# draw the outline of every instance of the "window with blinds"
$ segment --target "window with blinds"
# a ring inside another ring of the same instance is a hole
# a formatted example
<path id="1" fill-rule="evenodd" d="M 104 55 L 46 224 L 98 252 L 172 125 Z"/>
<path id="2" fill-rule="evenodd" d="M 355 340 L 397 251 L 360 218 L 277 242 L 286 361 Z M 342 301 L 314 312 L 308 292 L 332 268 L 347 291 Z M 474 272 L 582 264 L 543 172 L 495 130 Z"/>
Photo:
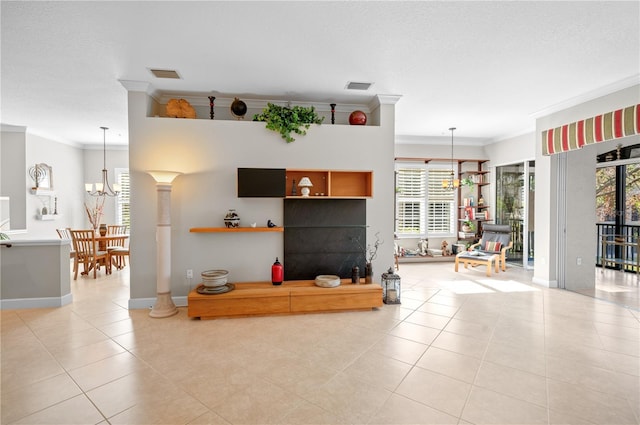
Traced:
<path id="1" fill-rule="evenodd" d="M 396 203 L 396 235 L 401 236 L 449 235 L 454 233 L 455 205 L 454 190 L 442 189 L 442 180 L 450 178 L 451 170 L 427 165 L 419 166 L 399 166 L 396 170 L 396 188 L 397 192 Z"/>
<path id="2" fill-rule="evenodd" d="M 451 169 L 429 169 L 428 174 L 427 232 L 432 235 L 437 234 L 453 234 L 455 230 L 453 225 L 455 218 L 454 210 L 455 206 L 455 193 L 454 189 L 442 188 L 442 181 L 451 179 Z"/>
<path id="3" fill-rule="evenodd" d="M 130 230 L 130 186 L 129 169 L 116 169 L 115 172 L 117 182 L 121 188 L 121 192 L 118 194 L 116 204 L 116 216 L 117 224 L 126 226 Z"/>
<path id="4" fill-rule="evenodd" d="M 426 229 L 425 213 L 426 199 L 426 168 L 399 168 L 397 171 L 397 185 L 396 210 L 397 214 L 396 231 L 397 235 L 420 235 L 425 233 Z"/>

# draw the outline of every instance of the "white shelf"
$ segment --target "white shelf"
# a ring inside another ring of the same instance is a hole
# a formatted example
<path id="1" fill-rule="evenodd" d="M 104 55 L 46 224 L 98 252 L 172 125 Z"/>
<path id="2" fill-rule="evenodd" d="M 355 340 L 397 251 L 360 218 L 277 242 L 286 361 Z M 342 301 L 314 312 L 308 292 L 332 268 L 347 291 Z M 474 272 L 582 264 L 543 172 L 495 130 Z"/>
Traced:
<path id="1" fill-rule="evenodd" d="M 31 194 L 38 196 L 55 196 L 55 191 L 50 189 L 35 188 L 31 188 L 30 190 Z"/>
<path id="2" fill-rule="evenodd" d="M 50 221 L 58 219 L 58 218 L 62 216 L 58 214 L 49 214 L 45 215 L 38 215 L 36 216 L 37 220 L 46 221 Z"/>

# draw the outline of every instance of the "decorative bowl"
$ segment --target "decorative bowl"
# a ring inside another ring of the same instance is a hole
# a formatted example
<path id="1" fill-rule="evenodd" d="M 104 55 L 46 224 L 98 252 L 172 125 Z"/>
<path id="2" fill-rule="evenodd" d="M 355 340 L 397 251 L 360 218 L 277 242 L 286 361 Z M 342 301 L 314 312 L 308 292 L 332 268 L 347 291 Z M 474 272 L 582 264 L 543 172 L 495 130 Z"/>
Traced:
<path id="1" fill-rule="evenodd" d="M 320 287 L 336 287 L 340 285 L 341 283 L 340 277 L 335 275 L 318 275 L 315 279 L 315 285 L 319 286 Z"/>
<path id="2" fill-rule="evenodd" d="M 201 276 L 203 281 L 203 285 L 206 287 L 219 287 L 224 285 L 227 283 L 228 271 L 226 270 L 209 270 L 201 272 Z"/>

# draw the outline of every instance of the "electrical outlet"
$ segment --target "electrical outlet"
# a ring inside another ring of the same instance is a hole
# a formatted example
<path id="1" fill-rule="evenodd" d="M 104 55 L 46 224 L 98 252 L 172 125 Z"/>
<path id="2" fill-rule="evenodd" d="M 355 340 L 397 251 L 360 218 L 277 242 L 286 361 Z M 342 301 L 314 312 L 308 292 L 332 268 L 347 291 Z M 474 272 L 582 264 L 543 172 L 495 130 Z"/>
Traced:
<path id="1" fill-rule="evenodd" d="M 577 260 L 577 265 L 582 265 L 582 259 L 581 257 L 577 257 L 576 262 Z"/>
<path id="2" fill-rule="evenodd" d="M 193 277 L 193 271 L 192 269 L 188 269 L 187 271 L 186 269 L 186 276 L 188 279 L 192 279 Z"/>

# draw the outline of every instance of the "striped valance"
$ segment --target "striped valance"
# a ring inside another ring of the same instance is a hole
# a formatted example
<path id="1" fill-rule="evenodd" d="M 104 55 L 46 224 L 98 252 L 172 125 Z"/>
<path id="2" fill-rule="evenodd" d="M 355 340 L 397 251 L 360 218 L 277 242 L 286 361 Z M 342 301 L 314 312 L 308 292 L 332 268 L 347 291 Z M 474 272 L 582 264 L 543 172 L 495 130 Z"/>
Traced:
<path id="1" fill-rule="evenodd" d="M 543 131 L 542 137 L 543 155 L 549 155 L 579 149 L 586 145 L 620 138 L 632 135 L 640 134 L 640 104 L 631 106 L 611 112 Z"/>

